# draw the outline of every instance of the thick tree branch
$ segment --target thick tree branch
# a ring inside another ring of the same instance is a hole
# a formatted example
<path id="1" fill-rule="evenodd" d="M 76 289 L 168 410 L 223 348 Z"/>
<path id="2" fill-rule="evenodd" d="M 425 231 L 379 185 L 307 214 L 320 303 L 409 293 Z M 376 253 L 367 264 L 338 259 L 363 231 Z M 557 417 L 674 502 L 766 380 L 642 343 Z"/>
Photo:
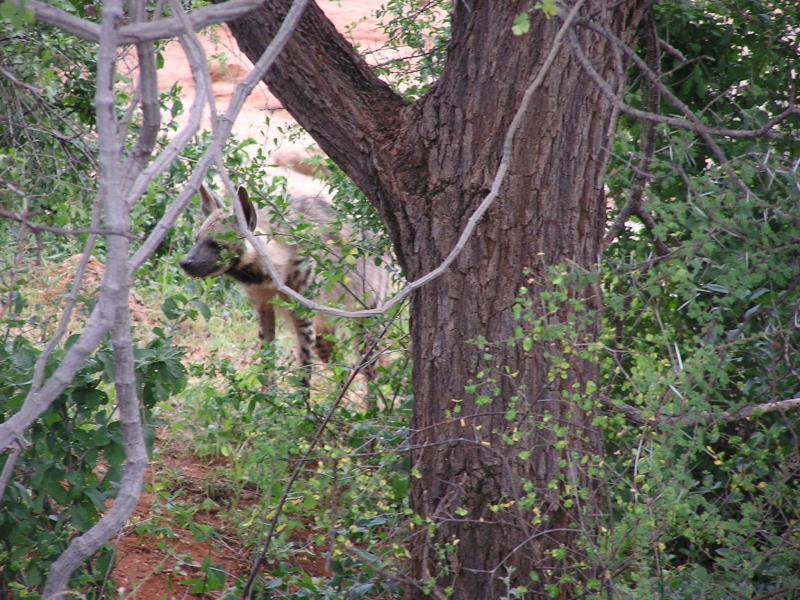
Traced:
<path id="1" fill-rule="evenodd" d="M 392 140 L 404 102 L 388 85 L 376 76 L 315 3 L 311 1 L 293 37 L 264 80 L 301 126 L 311 134 L 321 147 L 356 183 L 369 197 L 375 198 L 381 189 L 378 160 L 382 146 Z M 290 0 L 272 0 L 244 18 L 232 21 L 229 25 L 242 51 L 254 61 L 263 53 L 265 40 L 272 37 L 290 5 Z"/>
<path id="2" fill-rule="evenodd" d="M 64 594 L 74 571 L 118 531 L 132 514 L 141 493 L 147 459 L 136 387 L 129 301 L 132 274 L 127 264 L 130 240 L 125 236 L 110 236 L 108 240 L 108 259 L 101 295 L 110 305 L 115 388 L 126 460 L 120 488 L 113 506 L 99 521 L 84 534 L 74 539 L 51 567 L 43 593 L 44 598 L 55 598 Z M 130 230 L 130 213 L 125 194 L 119 192 L 130 175 L 121 162 L 124 136 L 119 133 L 115 110 L 114 84 L 116 72 L 116 22 L 122 15 L 122 0 L 108 0 L 104 5 L 101 39 L 98 50 L 98 73 L 95 100 L 100 161 L 100 186 L 99 197 L 102 201 L 105 224 L 111 230 L 125 232 Z M 140 169 L 149 154 L 154 139 L 151 132 L 142 130 L 133 157 L 126 166 Z M 152 90 L 155 84 L 155 68 L 142 67 L 142 77 L 151 79 L 142 83 L 143 90 Z M 142 98 L 151 97 L 151 91 L 146 91 Z"/>

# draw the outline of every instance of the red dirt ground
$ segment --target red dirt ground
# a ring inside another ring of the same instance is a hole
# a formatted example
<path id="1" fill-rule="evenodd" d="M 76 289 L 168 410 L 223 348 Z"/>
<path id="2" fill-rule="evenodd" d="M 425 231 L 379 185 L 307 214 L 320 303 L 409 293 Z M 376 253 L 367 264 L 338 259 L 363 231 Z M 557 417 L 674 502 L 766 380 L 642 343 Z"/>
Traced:
<path id="1" fill-rule="evenodd" d="M 152 464 L 148 469 L 146 480 L 148 484 L 123 535 L 116 543 L 117 561 L 112 574 L 119 598 L 149 600 L 209 597 L 219 595 L 222 590 L 216 590 L 207 595 L 190 593 L 192 584 L 186 580 L 202 578 L 201 566 L 206 558 L 213 565 L 225 570 L 226 588 L 232 586 L 236 578 L 246 577 L 249 571 L 249 554 L 235 537 L 231 535 L 226 524 L 214 511 L 198 511 L 194 516 L 195 524 L 210 525 L 214 532 L 223 534 L 225 541 L 198 539 L 193 533 L 173 522 L 166 521 L 165 527 L 141 527 L 145 532 L 140 534 L 135 530 L 144 524 L 153 524 L 153 485 L 163 472 L 169 470 L 169 479 L 174 479 L 183 493 L 180 497 L 181 504 L 200 506 L 207 497 L 205 483 L 211 480 L 213 467 L 196 458 L 186 449 L 174 444 L 163 445 L 159 440 L 158 473 L 154 476 Z M 166 509 L 160 517 L 169 521 L 170 513 Z"/>
<path id="2" fill-rule="evenodd" d="M 218 540 L 198 539 L 192 532 L 174 522 L 169 509 L 154 510 L 154 487 L 157 482 L 171 481 L 170 494 L 180 489 L 179 503 L 183 506 L 201 506 L 209 497 L 210 486 L 220 489 L 225 487 L 215 470 L 215 466 L 193 456 L 186 445 L 164 441 L 163 431 L 157 438 L 158 458 L 148 467 L 146 488 L 127 526 L 114 545 L 117 551 L 116 565 L 111 575 L 116 587 L 116 597 L 127 600 L 164 600 L 219 597 L 240 578 L 246 578 L 250 572 L 251 553 L 237 537 L 237 531 L 214 510 L 197 510 L 193 523 L 210 526 Z M 325 563 L 324 549 L 313 549 L 310 531 L 295 531 L 293 536 L 296 546 L 311 549 L 309 554 L 294 554 L 294 566 L 314 576 L 332 576 Z M 225 571 L 225 587 L 204 593 L 191 593 L 192 580 L 203 579 L 201 567 L 205 559 Z M 258 499 L 253 495 L 249 498 L 240 498 L 238 504 L 241 509 Z"/>

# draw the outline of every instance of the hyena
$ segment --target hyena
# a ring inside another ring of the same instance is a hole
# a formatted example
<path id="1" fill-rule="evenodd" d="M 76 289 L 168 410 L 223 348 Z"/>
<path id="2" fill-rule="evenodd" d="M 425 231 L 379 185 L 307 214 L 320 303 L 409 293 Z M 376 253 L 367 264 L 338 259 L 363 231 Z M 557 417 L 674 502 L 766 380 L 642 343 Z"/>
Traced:
<path id="1" fill-rule="evenodd" d="M 206 218 L 197 235 L 194 246 L 179 264 L 189 276 L 201 278 L 225 274 L 231 276 L 242 285 L 256 313 L 260 338 L 266 343 L 271 343 L 276 336 L 275 299 L 289 300 L 278 289 L 257 251 L 242 235 L 232 210 L 226 209 L 214 193 L 201 186 L 202 209 Z M 250 231 L 263 236 L 267 252 L 283 284 L 302 294 L 313 281 L 313 268 L 309 261 L 298 253 L 298 246 L 285 243 L 286 233 L 271 223 L 267 213 L 256 211 L 244 187 L 239 187 L 238 194 Z M 348 288 L 339 286 L 319 299 L 325 302 L 334 302 L 348 297 L 350 306 L 373 308 L 379 305 L 387 296 L 391 280 L 389 273 L 369 260 L 361 259 L 348 269 Z M 311 351 L 313 347 L 322 361 L 327 362 L 332 352 L 333 324 L 320 313 L 312 318 L 290 311 L 285 311 L 296 333 L 299 358 L 303 368 L 303 386 L 307 388 L 310 382 Z M 336 237 L 328 226 L 333 222 L 331 207 L 325 199 L 318 197 L 292 197 L 290 201 L 290 210 L 305 221 L 315 225 L 317 233 L 327 242 L 336 242 Z M 367 369 L 367 377 L 371 375 L 371 369 Z"/>

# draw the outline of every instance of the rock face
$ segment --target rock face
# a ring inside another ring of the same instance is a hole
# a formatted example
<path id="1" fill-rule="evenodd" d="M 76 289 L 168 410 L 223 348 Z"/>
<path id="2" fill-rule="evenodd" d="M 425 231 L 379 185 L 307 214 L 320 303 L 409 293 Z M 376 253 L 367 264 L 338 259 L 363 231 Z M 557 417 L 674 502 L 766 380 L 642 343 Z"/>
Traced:
<path id="1" fill-rule="evenodd" d="M 318 193 L 320 186 L 310 177 L 314 170 L 302 161 L 320 152 L 310 137 L 305 133 L 289 141 L 285 132 L 295 123 L 289 114 L 269 91 L 265 84 L 260 83 L 247 100 L 233 128 L 234 134 L 241 138 L 252 137 L 269 154 L 272 162 L 282 167 L 274 172 L 289 177 L 289 186 L 292 191 L 308 194 Z M 217 110 L 221 112 L 227 108 L 237 83 L 245 77 L 252 67 L 252 63 L 242 54 L 225 26 L 205 29 L 200 35 L 208 59 Z M 386 44 L 387 36 L 378 26 L 374 13 L 385 0 L 318 0 L 319 5 L 340 31 L 344 32 L 351 41 L 366 52 L 377 51 Z M 194 99 L 195 87 L 187 61 L 178 42 L 173 40 L 164 50 L 164 66 L 158 73 L 160 91 L 166 91 L 176 84 L 181 88 L 180 96 L 186 110 Z M 203 128 L 211 129 L 207 116 Z M 187 119 L 185 114 L 179 118 L 179 123 Z M 276 147 L 275 138 L 280 143 Z"/>

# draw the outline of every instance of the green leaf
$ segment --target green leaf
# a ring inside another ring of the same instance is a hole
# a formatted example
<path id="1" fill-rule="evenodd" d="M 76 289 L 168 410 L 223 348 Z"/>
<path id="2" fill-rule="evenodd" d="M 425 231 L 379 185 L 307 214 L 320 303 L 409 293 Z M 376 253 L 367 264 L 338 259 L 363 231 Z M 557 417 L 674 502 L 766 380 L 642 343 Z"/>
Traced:
<path id="1" fill-rule="evenodd" d="M 512 26 L 512 33 L 518 36 L 523 35 L 529 32 L 530 28 L 530 21 L 528 13 L 522 13 L 516 17 Z"/>
<path id="2" fill-rule="evenodd" d="M 558 9 L 556 5 L 555 0 L 543 0 L 541 7 L 543 12 L 549 17 L 553 17 L 558 15 Z"/>
<path id="3" fill-rule="evenodd" d="M 168 297 L 162 305 L 162 310 L 165 315 L 168 319 L 176 319 L 180 316 L 180 312 L 177 303 L 173 297 Z"/>

